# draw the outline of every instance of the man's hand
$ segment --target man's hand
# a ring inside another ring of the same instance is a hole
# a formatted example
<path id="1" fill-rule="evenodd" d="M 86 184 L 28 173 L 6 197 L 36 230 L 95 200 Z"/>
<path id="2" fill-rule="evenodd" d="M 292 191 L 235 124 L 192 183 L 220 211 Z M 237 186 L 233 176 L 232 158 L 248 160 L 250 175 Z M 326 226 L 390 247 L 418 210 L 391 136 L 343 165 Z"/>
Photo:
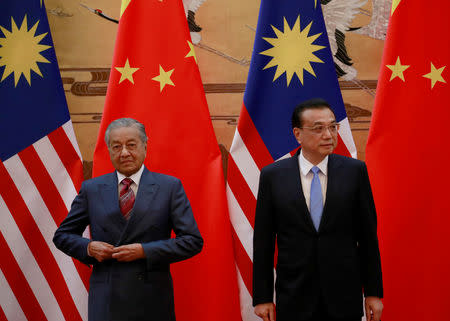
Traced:
<path id="1" fill-rule="evenodd" d="M 91 241 L 88 245 L 88 255 L 95 258 L 98 262 L 101 262 L 108 259 L 111 259 L 112 257 L 114 246 L 110 244 L 104 242 L 98 241 Z"/>
<path id="2" fill-rule="evenodd" d="M 366 317 L 367 321 L 380 321 L 383 308 L 383 304 L 380 298 L 374 296 L 370 296 L 365 298 L 365 307 Z"/>
<path id="3" fill-rule="evenodd" d="M 128 262 L 133 261 L 138 259 L 142 259 L 146 257 L 142 245 L 138 243 L 133 243 L 135 244 L 130 244 L 117 247 L 116 246 L 113 250 L 112 258 L 117 259 L 117 261 L 126 262 Z"/>
<path id="4" fill-rule="evenodd" d="M 254 310 L 255 314 L 261 318 L 265 321 L 275 321 L 275 311 L 274 304 L 272 303 L 264 303 L 256 305 Z"/>

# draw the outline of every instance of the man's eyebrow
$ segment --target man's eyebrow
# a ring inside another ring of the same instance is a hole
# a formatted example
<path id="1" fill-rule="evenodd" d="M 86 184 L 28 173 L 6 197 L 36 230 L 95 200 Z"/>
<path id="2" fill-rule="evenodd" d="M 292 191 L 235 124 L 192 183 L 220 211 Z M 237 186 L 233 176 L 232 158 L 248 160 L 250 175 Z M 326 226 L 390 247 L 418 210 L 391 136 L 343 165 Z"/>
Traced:
<path id="1" fill-rule="evenodd" d="M 327 122 L 317 121 L 312 124 L 317 125 L 315 124 L 319 125 L 330 124 L 335 124 L 338 122 L 335 120 L 330 121 L 332 122 Z"/>
<path id="2" fill-rule="evenodd" d="M 131 138 L 125 141 L 128 142 L 133 141 L 137 141 L 139 140 L 135 138 Z M 116 142 L 120 143 L 120 140 L 112 140 L 112 142 Z"/>

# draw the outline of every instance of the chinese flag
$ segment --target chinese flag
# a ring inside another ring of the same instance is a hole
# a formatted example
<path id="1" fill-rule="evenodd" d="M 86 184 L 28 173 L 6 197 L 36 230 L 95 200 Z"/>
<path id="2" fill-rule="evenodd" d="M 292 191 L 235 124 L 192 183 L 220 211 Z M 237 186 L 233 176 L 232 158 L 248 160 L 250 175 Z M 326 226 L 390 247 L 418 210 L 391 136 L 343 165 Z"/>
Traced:
<path id="1" fill-rule="evenodd" d="M 450 299 L 450 210 L 449 193 L 450 171 L 446 168 L 450 163 L 450 123 L 450 76 L 448 68 L 450 64 L 450 22 L 448 14 L 450 6 L 449 0 L 419 1 L 394 0 L 385 45 L 375 104 L 366 152 L 366 157 L 379 219 L 379 232 L 385 293 L 383 321 L 418 320 L 449 321 L 448 303 Z"/>
<path id="2" fill-rule="evenodd" d="M 104 139 L 104 133 L 108 124 L 117 118 L 126 117 L 135 118 L 145 125 L 149 136 L 148 151 L 145 164 L 150 170 L 175 176 L 181 179 L 190 202 L 201 233 L 205 241 L 203 251 L 192 259 L 172 265 L 175 291 L 175 304 L 177 320 L 182 321 L 240 320 L 236 271 L 234 263 L 232 245 L 220 151 L 214 134 L 197 64 L 197 60 L 190 36 L 181 0 L 123 0 L 119 25 L 104 111 L 94 157 L 94 177 L 113 171 Z"/>

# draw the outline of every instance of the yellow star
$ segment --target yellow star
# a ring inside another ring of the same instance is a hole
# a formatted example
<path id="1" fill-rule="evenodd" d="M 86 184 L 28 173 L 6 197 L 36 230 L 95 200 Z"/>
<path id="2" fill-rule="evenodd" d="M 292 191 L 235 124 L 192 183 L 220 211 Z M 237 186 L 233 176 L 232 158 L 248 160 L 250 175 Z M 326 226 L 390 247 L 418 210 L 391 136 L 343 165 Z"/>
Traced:
<path id="1" fill-rule="evenodd" d="M 0 67 L 5 66 L 0 82 L 4 81 L 10 74 L 14 73 L 14 82 L 16 88 L 22 74 L 31 87 L 31 71 L 33 71 L 38 75 L 43 78 L 43 74 L 41 72 L 38 63 L 51 63 L 40 53 L 52 47 L 48 45 L 40 44 L 41 41 L 46 37 L 47 33 L 35 35 L 39 24 L 39 20 L 28 30 L 28 26 L 27 18 L 26 14 L 19 29 L 13 18 L 11 18 L 11 31 L 0 25 L 0 29 L 3 33 L 4 37 L 0 37 Z"/>
<path id="2" fill-rule="evenodd" d="M 392 2 L 391 13 L 391 17 L 398 6 L 400 4 L 401 0 L 393 0 Z"/>
<path id="3" fill-rule="evenodd" d="M 386 67 L 390 69 L 392 72 L 390 80 L 391 81 L 397 77 L 399 77 L 404 83 L 405 79 L 403 73 L 404 71 L 410 67 L 410 65 L 402 65 L 398 56 L 395 65 L 386 65 Z"/>
<path id="4" fill-rule="evenodd" d="M 115 67 L 115 69 L 121 73 L 121 77 L 119 81 L 119 85 L 122 81 L 126 80 L 129 80 L 133 85 L 134 83 L 133 74 L 141 68 L 134 68 L 130 67 L 128 57 L 125 64 L 123 67 Z"/>
<path id="5" fill-rule="evenodd" d="M 195 60 L 197 64 L 197 60 L 194 48 L 194 45 L 189 41 L 187 41 L 188 45 L 190 49 L 190 50 L 186 56 L 185 57 L 185 58 L 192 57 L 195 59 Z"/>
<path id="6" fill-rule="evenodd" d="M 442 76 L 442 73 L 446 66 L 444 66 L 438 69 L 431 63 L 431 72 L 422 76 L 431 80 L 431 88 L 433 88 L 436 83 L 437 82 L 441 82 L 446 83 L 446 82 Z"/>
<path id="7" fill-rule="evenodd" d="M 121 7 L 120 17 L 122 17 L 123 14 L 127 8 L 131 1 L 132 0 L 122 0 Z"/>
<path id="8" fill-rule="evenodd" d="M 313 53 L 326 47 L 314 44 L 314 42 L 322 33 L 315 34 L 310 36 L 309 33 L 313 22 L 310 22 L 302 31 L 300 25 L 300 16 L 298 16 L 292 28 L 289 25 L 285 17 L 284 20 L 284 28 L 283 32 L 272 26 L 276 38 L 263 37 L 264 40 L 273 46 L 273 47 L 258 54 L 272 57 L 272 60 L 263 68 L 264 70 L 273 67 L 277 66 L 273 80 L 274 81 L 279 78 L 282 74 L 285 74 L 288 88 L 295 73 L 303 86 L 304 80 L 304 70 L 316 77 L 314 70 L 311 64 L 312 62 L 319 63 L 325 63 Z"/>
<path id="9" fill-rule="evenodd" d="M 153 80 L 160 82 L 160 92 L 162 92 L 162 91 L 166 85 L 170 85 L 175 86 L 175 85 L 170 78 L 174 70 L 174 69 L 167 71 L 164 70 L 160 64 L 159 66 L 159 70 L 160 74 L 152 79 Z"/>

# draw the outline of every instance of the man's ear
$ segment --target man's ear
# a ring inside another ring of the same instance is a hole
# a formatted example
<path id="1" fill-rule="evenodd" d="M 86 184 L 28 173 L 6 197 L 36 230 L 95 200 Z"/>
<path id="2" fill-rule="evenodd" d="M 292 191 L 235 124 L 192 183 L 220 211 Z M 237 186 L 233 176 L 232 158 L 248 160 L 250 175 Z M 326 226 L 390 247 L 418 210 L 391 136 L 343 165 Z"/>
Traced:
<path id="1" fill-rule="evenodd" d="M 298 143 L 301 144 L 301 129 L 296 127 L 293 128 L 293 133 Z"/>

